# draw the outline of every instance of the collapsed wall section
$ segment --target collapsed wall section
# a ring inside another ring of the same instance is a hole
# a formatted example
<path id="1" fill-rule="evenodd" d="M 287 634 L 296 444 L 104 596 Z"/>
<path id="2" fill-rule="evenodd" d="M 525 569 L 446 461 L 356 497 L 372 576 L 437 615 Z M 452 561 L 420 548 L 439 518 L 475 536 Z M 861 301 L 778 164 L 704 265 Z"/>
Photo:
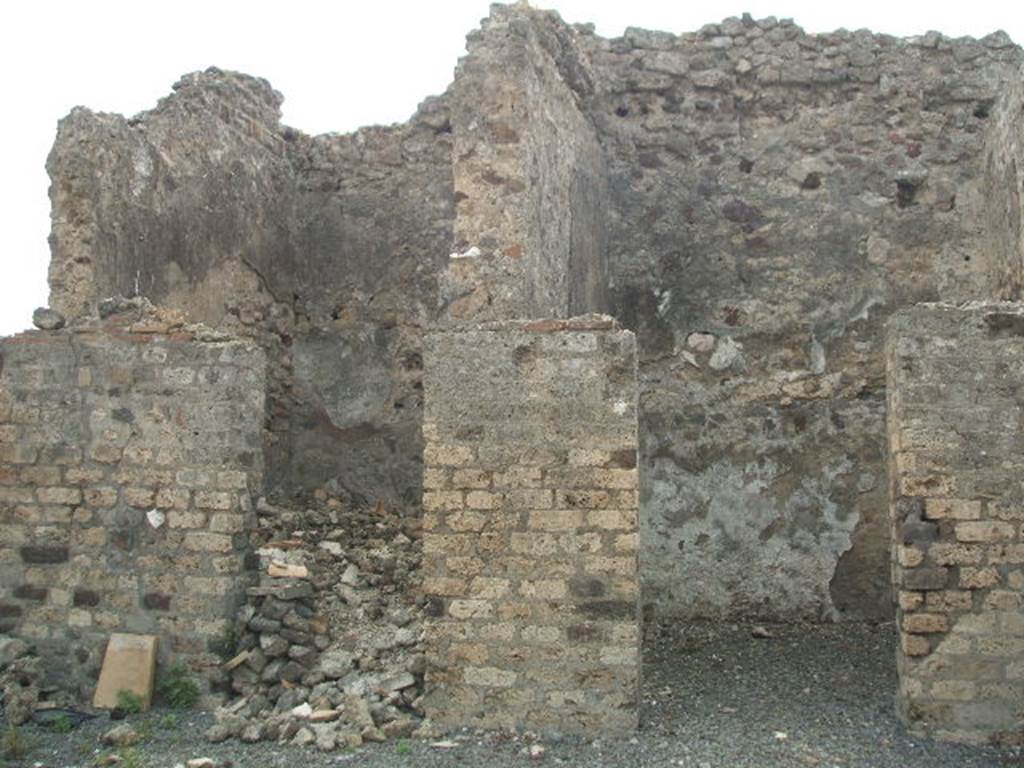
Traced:
<path id="1" fill-rule="evenodd" d="M 1015 193 L 1010 182 L 985 180 L 985 140 L 1009 84 L 1018 85 L 1021 51 L 1001 32 L 980 40 L 947 38 L 935 33 L 904 39 L 862 31 L 809 35 L 791 21 L 744 16 L 681 35 L 633 29 L 610 41 L 585 32 L 577 37 L 596 86 L 584 104 L 606 153 L 611 205 L 607 215 L 612 313 L 637 334 L 640 345 L 645 602 L 660 612 L 690 616 L 751 615 L 816 618 L 885 618 L 891 613 L 885 490 L 884 321 L 892 312 L 916 302 L 994 297 L 1003 255 L 985 244 L 989 188 L 998 202 Z"/>
<path id="2" fill-rule="evenodd" d="M 247 582 L 248 531 L 252 524 L 251 497 L 262 486 L 265 355 L 251 344 L 231 340 L 205 341 L 184 330 L 172 332 L 143 322 L 61 332 L 29 332 L 0 341 L 0 631 L 29 640 L 46 660 L 51 683 L 87 695 L 95 682 L 110 632 L 152 633 L 161 637 L 163 658 L 185 658 L 198 670 L 207 671 L 220 660 L 210 652 L 230 624 Z"/>
<path id="3" fill-rule="evenodd" d="M 456 206 L 453 254 L 441 284 L 441 301 L 447 318 L 457 321 L 567 316 L 605 310 L 607 283 L 605 225 L 607 190 L 604 157 L 593 126 L 581 110 L 582 98 L 593 89 L 589 66 L 573 42 L 574 33 L 554 16 L 513 7 L 493 6 L 491 16 L 468 38 L 468 54 L 460 62 L 452 89 L 453 168 Z"/>
<path id="4" fill-rule="evenodd" d="M 385 500 L 396 505 L 416 505 L 421 494 L 422 334 L 438 317 L 438 283 L 451 247 L 454 212 L 449 111 L 445 97 L 427 99 L 408 123 L 390 128 L 364 128 L 353 134 L 297 138 L 289 147 L 298 185 L 295 227 L 298 254 L 294 302 L 295 322 L 288 344 L 290 352 L 289 391 L 281 410 L 281 449 L 269 457 L 268 485 L 295 497 L 325 484 L 357 501 Z"/>
<path id="5" fill-rule="evenodd" d="M 437 314 L 437 281 L 452 241 L 451 129 L 445 98 L 428 99 L 408 124 L 386 128 L 367 128 L 350 135 L 307 136 L 280 124 L 281 96 L 262 79 L 211 69 L 185 76 L 156 108 L 130 119 L 77 109 L 62 121 L 48 162 L 53 207 L 51 305 L 70 318 L 89 316 L 96 301 L 112 295 L 145 296 L 158 305 L 181 310 L 189 318 L 256 340 L 268 353 L 270 412 L 265 446 L 268 489 L 277 495 L 303 496 L 324 485 L 359 499 L 413 502 L 420 495 L 420 334 Z"/>
<path id="6" fill-rule="evenodd" d="M 911 731 L 953 741 L 1021 743 L 1024 700 L 1024 493 L 1024 421 L 1024 307 L 1018 304 L 975 304 L 958 307 L 930 304 L 904 311 L 891 318 L 887 353 L 889 462 L 891 475 L 890 523 L 893 539 L 893 580 L 898 592 L 897 617 L 900 629 L 898 709 Z"/>
<path id="7" fill-rule="evenodd" d="M 428 715 L 442 726 L 547 729 L 572 732 L 625 732 L 637 727 L 640 663 L 637 490 L 636 346 L 632 333 L 618 330 L 609 318 L 594 317 L 497 324 L 430 333 L 426 338 L 425 365 L 424 591 L 428 597 Z"/>

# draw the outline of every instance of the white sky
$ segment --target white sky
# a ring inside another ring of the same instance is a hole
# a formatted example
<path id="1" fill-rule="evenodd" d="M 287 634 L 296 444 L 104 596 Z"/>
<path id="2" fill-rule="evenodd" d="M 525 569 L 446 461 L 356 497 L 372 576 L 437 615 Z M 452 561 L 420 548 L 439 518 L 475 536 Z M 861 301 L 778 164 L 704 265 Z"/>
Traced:
<path id="1" fill-rule="evenodd" d="M 131 114 L 151 108 L 181 74 L 213 65 L 265 77 L 285 96 L 284 122 L 310 133 L 351 130 L 364 124 L 403 122 L 425 96 L 445 90 L 467 34 L 489 10 L 487 0 L 406 0 L 399 2 L 338 0 L 320 3 L 297 0 L 273 3 L 178 0 L 171 2 L 92 0 L 29 2 L 8 3 L 0 33 L 0 71 L 5 72 L 3 118 L 0 122 L 0 208 L 3 224 L 0 270 L 0 336 L 30 327 L 32 309 L 46 304 L 49 224 L 48 179 L 43 166 L 59 119 L 78 103 L 96 110 Z M 952 36 L 983 36 L 999 28 L 1024 43 L 1024 6 L 1017 0 L 846 2 L 827 0 L 535 0 L 535 6 L 556 8 L 568 22 L 595 22 L 599 35 L 618 36 L 627 25 L 681 32 L 748 11 L 755 17 L 792 17 L 809 32 L 862 28 L 904 36 L 935 29 Z"/>

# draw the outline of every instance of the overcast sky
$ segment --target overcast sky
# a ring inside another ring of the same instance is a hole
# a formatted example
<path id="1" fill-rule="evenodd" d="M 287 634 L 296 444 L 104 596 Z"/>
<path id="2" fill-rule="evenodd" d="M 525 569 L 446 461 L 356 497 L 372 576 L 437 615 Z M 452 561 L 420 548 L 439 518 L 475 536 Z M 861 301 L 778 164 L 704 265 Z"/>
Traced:
<path id="1" fill-rule="evenodd" d="M 0 336 L 29 327 L 32 309 L 46 304 L 49 216 L 45 162 L 59 118 L 77 104 L 104 111 L 132 114 L 151 108 L 181 74 L 214 65 L 265 77 L 285 96 L 284 121 L 308 133 L 347 132 L 363 124 L 403 122 L 425 96 L 445 90 L 467 34 L 489 10 L 487 0 L 435 0 L 306 2 L 302 0 L 274 3 L 179 0 L 163 3 L 80 0 L 73 2 L 13 2 L 6 7 L 0 41 L 0 68 L 4 72 L 5 110 L 0 126 L 1 201 L 4 225 L 0 274 Z M 535 5 L 557 9 L 568 22 L 594 22 L 600 35 L 619 36 L 627 25 L 681 32 L 748 11 L 756 17 L 790 17 L 810 32 L 863 28 L 909 37 L 935 28 L 951 36 L 981 36 L 1002 28 L 1018 42 L 1024 41 L 1024 6 L 1017 0 L 959 2 L 831 2 L 827 0 L 628 0 L 538 0 Z"/>

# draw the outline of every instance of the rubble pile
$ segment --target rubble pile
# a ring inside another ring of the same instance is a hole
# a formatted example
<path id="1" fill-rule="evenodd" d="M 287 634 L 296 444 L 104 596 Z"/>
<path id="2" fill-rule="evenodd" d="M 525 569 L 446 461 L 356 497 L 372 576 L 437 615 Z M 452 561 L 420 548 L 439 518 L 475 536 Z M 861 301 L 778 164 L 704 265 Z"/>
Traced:
<path id="1" fill-rule="evenodd" d="M 206 735 L 213 742 L 237 737 L 248 742 L 266 740 L 315 745 L 323 750 L 414 735 L 423 725 L 420 703 L 426 661 L 421 649 L 423 599 L 419 591 L 420 522 L 379 506 L 355 509 L 325 490 L 319 490 L 316 507 L 300 511 L 281 509 L 261 500 L 257 506 L 259 519 L 253 542 L 259 561 L 260 582 L 248 589 L 249 599 L 238 615 L 235 654 L 224 664 L 225 683 L 237 698 L 217 711 L 217 722 Z"/>
<path id="2" fill-rule="evenodd" d="M 40 690 L 43 676 L 42 661 L 32 653 L 29 645 L 20 639 L 0 635 L 0 711 L 3 721 L 10 725 L 21 725 L 32 718 L 40 698 Z"/>

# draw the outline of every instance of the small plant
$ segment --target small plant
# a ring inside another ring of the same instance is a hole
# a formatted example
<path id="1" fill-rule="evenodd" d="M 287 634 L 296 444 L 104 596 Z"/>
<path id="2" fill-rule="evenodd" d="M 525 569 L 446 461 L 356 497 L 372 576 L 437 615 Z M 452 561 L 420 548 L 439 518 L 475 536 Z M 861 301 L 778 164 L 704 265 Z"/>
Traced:
<path id="1" fill-rule="evenodd" d="M 117 693 L 117 707 L 127 714 L 137 714 L 141 712 L 143 708 L 143 700 L 141 696 L 127 689 L 120 689 Z"/>
<path id="2" fill-rule="evenodd" d="M 32 751 L 33 745 L 30 741 L 15 725 L 11 724 L 4 733 L 0 753 L 6 759 L 15 760 L 19 760 L 23 759 Z"/>
<path id="3" fill-rule="evenodd" d="M 411 753 L 412 749 L 411 745 L 407 740 L 402 739 L 397 742 L 395 746 L 395 750 L 396 754 L 403 755 L 407 755 Z"/>
<path id="4" fill-rule="evenodd" d="M 136 743 L 145 743 L 150 741 L 153 739 L 154 735 L 155 722 L 153 718 L 146 718 L 137 727 L 136 732 L 139 737 L 139 741 Z"/>
<path id="5" fill-rule="evenodd" d="M 235 656 L 240 640 L 240 635 L 237 627 L 233 624 L 229 624 L 225 628 L 221 635 L 210 643 L 210 649 L 226 662 Z"/>
<path id="6" fill-rule="evenodd" d="M 133 747 L 125 747 L 117 753 L 121 760 L 116 764 L 121 768 L 149 768 L 149 763 L 138 750 Z"/>
<path id="7" fill-rule="evenodd" d="M 48 727 L 50 731 L 56 734 L 64 734 L 68 733 L 74 729 L 74 724 L 70 718 L 64 714 L 59 715 L 50 722 Z"/>
<path id="8" fill-rule="evenodd" d="M 161 730 L 176 730 L 180 724 L 178 715 L 173 713 L 169 713 L 162 716 L 159 721 L 159 726 Z"/>
<path id="9" fill-rule="evenodd" d="M 162 677 L 158 685 L 158 692 L 164 701 L 174 709 L 189 709 L 195 706 L 200 696 L 200 686 L 190 674 L 186 666 L 182 662 L 177 662 L 170 667 Z"/>

